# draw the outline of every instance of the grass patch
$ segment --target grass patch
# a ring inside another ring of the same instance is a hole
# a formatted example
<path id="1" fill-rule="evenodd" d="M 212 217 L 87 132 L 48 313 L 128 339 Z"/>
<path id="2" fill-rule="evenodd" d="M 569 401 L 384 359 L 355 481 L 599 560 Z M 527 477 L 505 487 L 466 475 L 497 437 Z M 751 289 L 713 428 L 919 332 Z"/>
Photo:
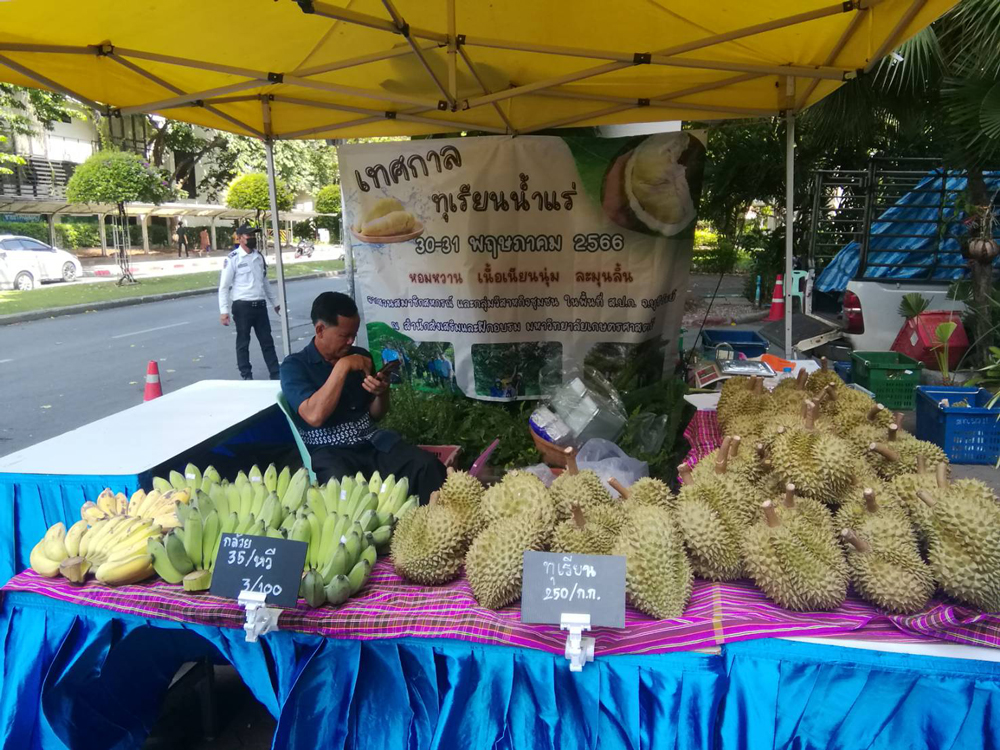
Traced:
<path id="1" fill-rule="evenodd" d="M 52 284 L 29 292 L 7 291 L 0 292 L 0 315 L 12 314 L 40 310 L 53 310 L 68 306 L 191 290 L 217 288 L 220 275 L 218 271 L 146 278 L 137 284 L 118 287 L 113 281 L 94 283 Z M 289 264 L 284 268 L 286 279 L 317 273 L 343 270 L 345 263 L 341 260 Z M 269 270 L 269 277 L 275 279 L 275 272 L 272 266 Z"/>

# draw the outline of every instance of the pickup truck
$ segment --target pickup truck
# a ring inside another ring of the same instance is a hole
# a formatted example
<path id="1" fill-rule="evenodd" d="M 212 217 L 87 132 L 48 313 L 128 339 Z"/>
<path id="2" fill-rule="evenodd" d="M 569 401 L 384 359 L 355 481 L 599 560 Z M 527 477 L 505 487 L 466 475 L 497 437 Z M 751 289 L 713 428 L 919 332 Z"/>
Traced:
<path id="1" fill-rule="evenodd" d="M 930 301 L 929 310 L 964 311 L 964 303 L 946 298 L 950 283 L 926 282 L 912 282 L 902 283 L 889 280 L 874 280 L 854 279 L 848 282 L 843 301 L 843 319 L 844 329 L 853 349 L 857 351 L 889 351 L 905 320 L 899 312 L 899 306 L 905 293 L 919 293 Z"/>

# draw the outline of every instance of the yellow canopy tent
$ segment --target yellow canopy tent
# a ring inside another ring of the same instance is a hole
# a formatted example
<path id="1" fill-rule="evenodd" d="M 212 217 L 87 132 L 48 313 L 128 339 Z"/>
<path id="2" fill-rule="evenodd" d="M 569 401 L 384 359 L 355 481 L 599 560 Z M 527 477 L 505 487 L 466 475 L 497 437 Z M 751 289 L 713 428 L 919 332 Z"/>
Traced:
<path id="1" fill-rule="evenodd" d="M 475 131 L 516 135 L 557 127 L 785 115 L 788 119 L 788 217 L 791 224 L 793 115 L 863 71 L 954 4 L 954 0 L 818 0 L 738 2 L 734 0 L 562 0 L 510 0 L 490 4 L 476 0 L 181 0 L 123 3 L 112 0 L 9 0 L 0 3 L 0 81 L 60 91 L 111 116 L 155 112 L 184 121 L 264 139 L 272 188 L 272 219 L 277 237 L 277 213 L 273 197 L 273 139 L 340 138 Z M 277 265 L 286 354 L 289 344 L 280 252 Z M 786 351 L 791 345 L 791 304 L 787 304 Z M 787 265 L 790 272 L 792 232 L 787 231 Z"/>

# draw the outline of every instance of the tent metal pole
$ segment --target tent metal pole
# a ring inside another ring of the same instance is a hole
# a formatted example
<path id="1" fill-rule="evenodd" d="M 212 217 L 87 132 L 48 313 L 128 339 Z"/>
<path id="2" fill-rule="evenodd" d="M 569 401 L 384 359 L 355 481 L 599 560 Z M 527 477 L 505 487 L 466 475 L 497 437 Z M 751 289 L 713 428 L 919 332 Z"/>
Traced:
<path id="1" fill-rule="evenodd" d="M 274 237 L 278 292 L 283 349 L 284 355 L 288 356 L 291 352 L 290 347 L 290 335 L 281 249 L 277 203 L 276 198 L 276 185 L 273 152 L 273 140 L 269 138 L 264 141 L 271 212 L 270 220 Z"/>
<path id="2" fill-rule="evenodd" d="M 485 94 L 493 93 L 487 85 L 479 73 L 476 66 L 467 53 L 464 47 L 457 46 L 457 51 L 460 56 L 479 86 Z M 498 103 L 494 102 L 492 105 L 497 114 L 504 122 L 507 127 L 510 134 L 514 135 L 518 132 L 503 109 Z"/>
<path id="3" fill-rule="evenodd" d="M 786 196 L 785 241 L 785 268 L 783 288 L 783 294 L 785 302 L 785 315 L 784 356 L 789 359 L 793 358 L 792 349 L 793 345 L 792 336 L 792 284 L 794 237 L 794 160 L 795 138 L 795 112 L 790 108 L 786 113 Z"/>
<path id="4" fill-rule="evenodd" d="M 45 87 L 75 99 L 93 109 L 100 110 L 101 106 L 92 100 L 67 88 L 52 80 L 0 54 L 0 64 L 20 74 Z"/>
<path id="5" fill-rule="evenodd" d="M 199 100 L 208 99 L 213 97 L 268 85 L 256 78 L 251 80 L 199 92 L 189 93 L 166 99 L 139 105 L 120 108 L 120 112 L 122 116 L 145 113 L 165 109 L 183 106 Z"/>

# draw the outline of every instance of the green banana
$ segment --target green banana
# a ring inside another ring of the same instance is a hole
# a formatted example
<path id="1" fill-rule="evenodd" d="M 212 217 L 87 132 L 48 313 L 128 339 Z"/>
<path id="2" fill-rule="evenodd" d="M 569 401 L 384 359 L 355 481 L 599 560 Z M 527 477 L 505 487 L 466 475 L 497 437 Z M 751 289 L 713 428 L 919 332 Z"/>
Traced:
<path id="1" fill-rule="evenodd" d="M 338 496 L 338 504 L 337 511 L 339 515 L 347 515 L 355 487 L 355 483 L 352 477 L 345 477 L 341 480 L 340 487 L 340 492 Z"/>
<path id="2" fill-rule="evenodd" d="M 285 466 L 279 474 L 277 479 L 277 483 L 274 491 L 275 491 L 279 498 L 283 497 L 289 485 L 291 478 L 291 472 L 289 467 Z"/>
<path id="3" fill-rule="evenodd" d="M 190 514 L 196 511 L 192 508 L 190 504 L 178 503 L 175 507 L 175 513 L 179 522 L 183 525 Z"/>
<path id="4" fill-rule="evenodd" d="M 192 491 L 199 489 L 202 483 L 203 476 L 200 470 L 193 464 L 189 463 L 185 468 L 184 474 L 186 482 L 185 486 L 189 487 Z"/>
<path id="5" fill-rule="evenodd" d="M 278 529 L 268 527 L 265 532 L 265 536 L 269 538 L 278 539 L 285 539 L 284 534 Z"/>
<path id="6" fill-rule="evenodd" d="M 221 483 L 222 479 L 215 467 L 212 464 L 206 467 L 203 473 L 203 478 L 210 478 L 213 483 Z"/>
<path id="7" fill-rule="evenodd" d="M 241 470 L 238 474 L 234 482 L 238 490 L 242 491 L 243 485 L 249 484 L 249 480 L 245 472 Z"/>
<path id="8" fill-rule="evenodd" d="M 376 528 L 384 526 L 391 525 L 394 521 L 392 514 L 386 511 L 377 511 L 376 516 Z"/>
<path id="9" fill-rule="evenodd" d="M 227 516 L 223 517 L 220 526 L 220 535 L 226 533 L 234 533 L 239 523 L 239 518 L 237 514 L 232 512 Z"/>
<path id="10" fill-rule="evenodd" d="M 392 537 L 393 528 L 389 525 L 382 525 L 371 532 L 373 538 L 372 540 L 379 552 L 382 553 L 390 542 Z"/>
<path id="11" fill-rule="evenodd" d="M 214 510 L 217 510 L 216 505 L 208 494 L 201 490 L 197 490 L 195 494 L 195 502 L 200 513 L 205 517 Z"/>
<path id="12" fill-rule="evenodd" d="M 170 490 L 174 489 L 173 485 L 167 480 L 161 477 L 153 477 L 152 482 L 153 488 L 163 494 Z"/>
<path id="13" fill-rule="evenodd" d="M 378 527 L 378 521 L 376 511 L 369 509 L 363 512 L 359 518 L 358 522 L 364 531 L 371 531 Z"/>
<path id="14" fill-rule="evenodd" d="M 376 470 L 372 475 L 368 483 L 369 491 L 377 495 L 381 490 L 383 483 L 380 473 Z"/>
<path id="15" fill-rule="evenodd" d="M 253 517 L 248 514 L 244 517 L 241 517 L 235 529 L 234 533 L 241 534 L 247 534 L 254 521 Z"/>
<path id="16" fill-rule="evenodd" d="M 354 478 L 357 485 L 364 485 L 366 488 L 368 484 L 368 480 L 363 473 L 359 471 Z"/>
<path id="17" fill-rule="evenodd" d="M 254 521 L 250 528 L 247 532 L 248 535 L 255 536 L 259 536 L 263 535 L 264 531 L 264 525 L 262 521 L 258 519 Z"/>
<path id="18" fill-rule="evenodd" d="M 261 484 L 263 481 L 263 474 L 259 466 L 254 464 L 248 474 L 249 481 L 253 484 Z"/>
<path id="19" fill-rule="evenodd" d="M 417 506 L 419 502 L 417 497 L 413 496 L 402 505 L 394 515 L 397 520 L 403 517 L 411 510 Z"/>
<path id="20" fill-rule="evenodd" d="M 359 560 L 361 549 L 361 538 L 356 534 L 352 533 L 346 536 L 345 546 L 348 560 L 348 566 L 352 566 Z"/>
<path id="21" fill-rule="evenodd" d="M 213 484 L 209 491 L 209 495 L 221 517 L 224 518 L 230 514 L 231 510 L 228 493 L 226 489 L 221 484 Z"/>
<path id="22" fill-rule="evenodd" d="M 319 519 L 321 524 L 324 523 L 328 513 L 326 506 L 325 500 L 321 491 L 318 487 L 308 487 L 306 495 L 306 505 L 311 511 L 315 513 Z"/>
<path id="23" fill-rule="evenodd" d="M 147 550 L 152 559 L 153 567 L 158 576 L 168 583 L 175 584 L 181 583 L 184 576 L 171 562 L 168 554 L 162 542 L 156 538 L 149 538 L 147 541 Z"/>
<path id="24" fill-rule="evenodd" d="M 336 524 L 338 520 L 336 516 L 328 515 L 321 528 L 320 537 L 321 540 L 318 552 L 318 563 L 316 567 L 322 567 L 329 561 L 334 549 L 334 543 L 339 541 L 334 535 Z"/>
<path id="25" fill-rule="evenodd" d="M 371 564 L 366 560 L 359 560 L 347 575 L 350 585 L 350 595 L 352 596 L 358 592 L 365 584 L 371 572 Z"/>
<path id="26" fill-rule="evenodd" d="M 255 518 L 261 518 L 261 511 L 268 494 L 266 489 L 262 483 L 256 483 L 252 485 L 253 487 L 253 493 L 250 512 Z"/>
<path id="27" fill-rule="evenodd" d="M 296 472 L 293 476 L 286 492 L 281 498 L 282 505 L 290 511 L 296 511 L 301 507 L 304 501 L 306 492 L 309 482 L 308 472 L 303 468 Z"/>
<path id="28" fill-rule="evenodd" d="M 194 569 L 194 565 L 188 556 L 183 542 L 183 538 L 177 535 L 178 529 L 164 537 L 162 542 L 171 565 L 182 577 Z"/>
<path id="29" fill-rule="evenodd" d="M 208 590 L 211 585 L 212 575 L 211 571 L 203 569 L 199 569 L 185 575 L 183 579 L 184 590 L 190 592 L 195 592 Z"/>
<path id="30" fill-rule="evenodd" d="M 310 570 L 303 577 L 300 586 L 300 594 L 306 601 L 310 607 L 315 608 L 320 606 L 326 603 L 326 596 L 322 577 L 315 570 Z"/>
<path id="31" fill-rule="evenodd" d="M 218 481 L 213 477 L 206 474 L 207 475 L 203 475 L 202 481 L 198 489 L 207 493 L 210 493 L 211 488 L 218 485 Z"/>
<path id="32" fill-rule="evenodd" d="M 330 580 L 326 585 L 324 589 L 327 603 L 337 606 L 347 601 L 351 595 L 351 585 L 349 579 L 344 575 L 337 575 Z"/>
<path id="33" fill-rule="evenodd" d="M 345 575 L 349 568 L 346 546 L 342 543 L 338 543 L 331 556 L 322 567 L 321 572 L 324 582 L 328 584 L 336 575 Z"/>
<path id="34" fill-rule="evenodd" d="M 202 567 L 212 570 L 214 566 L 215 556 L 219 544 L 221 523 L 217 512 L 213 510 L 204 521 L 203 525 L 202 544 Z"/>
<path id="35" fill-rule="evenodd" d="M 203 549 L 202 545 L 203 531 L 202 520 L 200 515 L 196 513 L 191 513 L 188 517 L 184 527 L 184 536 L 185 550 L 197 570 L 202 568 Z"/>
<path id="36" fill-rule="evenodd" d="M 263 482 L 268 492 L 275 492 L 277 487 L 278 475 L 277 469 L 273 463 L 271 463 L 263 474 Z"/>
<path id="37" fill-rule="evenodd" d="M 226 485 L 226 493 L 229 504 L 229 508 L 230 512 L 234 512 L 240 515 L 241 505 L 241 495 L 240 488 L 233 484 Z"/>
<path id="38" fill-rule="evenodd" d="M 316 568 L 319 564 L 319 549 L 322 541 L 321 530 L 321 525 L 317 516 L 315 513 L 308 513 L 307 520 L 310 530 L 309 545 L 306 562 L 310 568 Z"/>
<path id="39" fill-rule="evenodd" d="M 288 513 L 284 518 L 282 522 L 279 527 L 279 529 L 289 533 L 296 519 L 296 515 L 293 513 Z"/>
<path id="40" fill-rule="evenodd" d="M 173 489 L 184 489 L 188 487 L 187 480 L 184 475 L 174 470 L 171 470 L 168 475 L 170 484 Z"/>
<path id="41" fill-rule="evenodd" d="M 356 519 L 357 510 L 368 493 L 367 484 L 363 485 L 357 485 L 353 492 L 349 503 L 348 514 L 352 519 Z"/>
<path id="42" fill-rule="evenodd" d="M 253 514 L 251 513 L 253 498 L 253 487 L 248 481 L 241 486 L 239 493 L 240 501 L 238 513 L 241 518 L 248 518 Z"/>
<path id="43" fill-rule="evenodd" d="M 377 558 L 376 548 L 373 546 L 367 546 L 362 552 L 360 558 L 363 561 L 367 561 L 370 566 L 374 566 Z"/>
<path id="44" fill-rule="evenodd" d="M 340 484 L 338 480 L 334 479 L 330 479 L 322 489 L 322 492 L 328 515 L 337 515 L 338 504 L 339 502 Z"/>
<path id="45" fill-rule="evenodd" d="M 350 521 L 349 517 L 343 515 L 337 517 L 337 522 L 334 528 L 334 537 L 336 542 L 341 541 L 342 537 L 347 533 L 350 527 Z"/>
<path id="46" fill-rule="evenodd" d="M 310 539 L 311 528 L 309 522 L 304 518 L 298 517 L 295 521 L 289 534 L 289 540 L 307 543 L 307 548 L 306 565 L 309 565 L 308 546 Z"/>

